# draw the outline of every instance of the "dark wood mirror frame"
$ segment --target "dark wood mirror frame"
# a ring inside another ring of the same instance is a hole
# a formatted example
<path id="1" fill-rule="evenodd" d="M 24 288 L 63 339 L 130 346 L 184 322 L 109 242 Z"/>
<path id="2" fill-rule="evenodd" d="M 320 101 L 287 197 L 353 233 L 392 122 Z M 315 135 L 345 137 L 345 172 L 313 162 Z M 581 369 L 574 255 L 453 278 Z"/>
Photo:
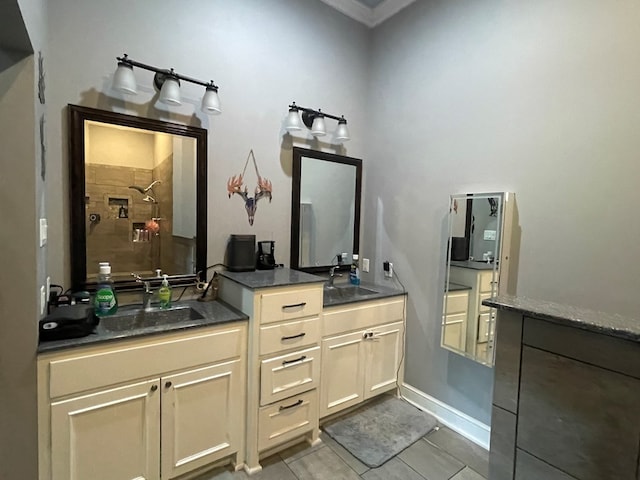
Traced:
<path id="1" fill-rule="evenodd" d="M 71 233 L 70 237 L 71 259 L 71 287 L 74 291 L 95 289 L 95 283 L 87 282 L 86 251 L 85 173 L 85 121 L 92 121 L 195 138 L 196 142 L 196 274 L 187 273 L 172 281 L 173 286 L 188 285 L 206 277 L 207 245 L 207 130 L 201 128 L 74 105 L 68 105 L 70 196 L 70 223 Z M 133 279 L 129 281 L 117 281 L 113 283 L 118 290 L 135 290 L 143 287 Z"/>
<path id="2" fill-rule="evenodd" d="M 290 262 L 290 268 L 311 273 L 327 272 L 332 265 L 323 265 L 308 267 L 300 267 L 299 263 L 300 247 L 300 210 L 302 157 L 306 157 L 335 163 L 353 165 L 356 169 L 356 180 L 354 194 L 355 198 L 354 209 L 353 244 L 353 253 L 359 253 L 360 220 L 362 181 L 362 160 L 358 159 L 304 148 L 294 147 L 293 152 L 292 179 L 291 235 Z M 351 259 L 336 269 L 345 271 L 350 269 Z"/>

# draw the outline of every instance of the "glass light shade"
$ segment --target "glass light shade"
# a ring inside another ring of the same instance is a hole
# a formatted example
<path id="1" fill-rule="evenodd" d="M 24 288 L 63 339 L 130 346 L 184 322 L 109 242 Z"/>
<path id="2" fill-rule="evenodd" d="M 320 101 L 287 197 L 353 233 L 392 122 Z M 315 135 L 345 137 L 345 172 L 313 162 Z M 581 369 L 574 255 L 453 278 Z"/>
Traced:
<path id="1" fill-rule="evenodd" d="M 181 105 L 180 94 L 180 87 L 177 79 L 171 77 L 167 77 L 164 81 L 160 92 L 159 101 L 165 104 L 170 105 Z"/>
<path id="2" fill-rule="evenodd" d="M 214 88 L 207 87 L 204 95 L 202 101 L 201 110 L 205 113 L 211 115 L 217 115 L 221 113 L 221 107 L 219 98 L 217 92 Z"/>
<path id="3" fill-rule="evenodd" d="M 113 78 L 112 88 L 117 91 L 127 94 L 137 94 L 137 88 L 132 66 L 121 62 L 119 62 Z"/>
<path id="4" fill-rule="evenodd" d="M 285 129 L 288 131 L 299 131 L 302 127 L 302 123 L 300 117 L 299 111 L 296 109 L 290 109 L 285 123 Z"/>
<path id="5" fill-rule="evenodd" d="M 326 131 L 324 115 L 319 115 L 314 118 L 312 125 L 311 131 L 312 135 L 317 137 L 326 135 Z"/>
<path id="6" fill-rule="evenodd" d="M 340 120 L 337 127 L 334 136 L 335 134 L 335 140 L 340 143 L 350 140 L 350 135 L 348 130 L 346 121 L 344 121 Z"/>

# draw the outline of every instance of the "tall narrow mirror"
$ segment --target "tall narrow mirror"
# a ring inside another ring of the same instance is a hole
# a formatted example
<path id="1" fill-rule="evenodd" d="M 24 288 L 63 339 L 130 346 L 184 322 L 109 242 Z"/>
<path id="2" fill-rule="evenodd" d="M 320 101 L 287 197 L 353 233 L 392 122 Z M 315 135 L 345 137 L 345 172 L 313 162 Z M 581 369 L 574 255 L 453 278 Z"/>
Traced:
<path id="1" fill-rule="evenodd" d="M 361 188 L 362 174 L 362 160 L 323 152 L 295 147 L 293 151 L 292 215 L 290 268 L 311 272 L 327 271 L 331 266 L 343 261 L 346 269 L 353 253 L 358 253 L 359 243 Z"/>
<path id="2" fill-rule="evenodd" d="M 441 346 L 489 366 L 494 364 L 495 310 L 482 305 L 483 300 L 507 291 L 510 254 L 511 230 L 514 196 L 509 192 L 454 195 L 450 196 L 446 266 L 446 277 L 443 307 Z"/>
<path id="3" fill-rule="evenodd" d="M 118 288 L 136 287 L 131 274 L 136 273 L 143 277 L 157 276 L 157 272 L 179 277 L 173 284 L 192 281 L 206 266 L 206 163 L 207 135 L 204 129 L 70 105 L 71 242 L 72 288 L 91 290 L 96 281 L 99 262 L 111 262 L 113 280 Z"/>

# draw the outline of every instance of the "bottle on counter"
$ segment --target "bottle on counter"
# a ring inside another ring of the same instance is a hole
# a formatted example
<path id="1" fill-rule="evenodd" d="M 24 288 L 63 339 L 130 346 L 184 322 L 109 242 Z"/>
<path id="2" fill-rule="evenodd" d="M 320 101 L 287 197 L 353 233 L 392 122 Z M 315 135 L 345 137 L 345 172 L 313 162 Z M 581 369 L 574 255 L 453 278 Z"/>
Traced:
<path id="1" fill-rule="evenodd" d="M 359 258 L 359 254 L 353 254 L 351 267 L 350 272 L 350 283 L 353 285 L 360 285 L 360 279 Z"/>
<path id="2" fill-rule="evenodd" d="M 114 314 L 117 311 L 118 305 L 116 294 L 111 277 L 111 267 L 109 262 L 99 262 L 99 271 L 97 285 L 94 301 L 94 307 L 95 315 L 100 317 Z"/>
<path id="3" fill-rule="evenodd" d="M 171 307 L 172 291 L 171 287 L 168 281 L 168 276 L 163 274 L 163 280 L 160 288 L 158 291 L 158 296 L 160 304 L 160 309 L 167 309 Z"/>

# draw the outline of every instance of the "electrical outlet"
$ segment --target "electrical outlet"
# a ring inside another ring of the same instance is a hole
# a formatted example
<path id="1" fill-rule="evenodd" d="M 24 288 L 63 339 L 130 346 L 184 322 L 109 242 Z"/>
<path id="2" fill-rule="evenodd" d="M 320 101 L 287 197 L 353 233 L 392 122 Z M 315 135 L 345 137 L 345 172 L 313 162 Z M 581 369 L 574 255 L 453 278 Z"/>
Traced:
<path id="1" fill-rule="evenodd" d="M 389 261 L 385 261 L 383 265 L 383 268 L 385 277 L 389 278 L 393 277 L 393 263 Z"/>
<path id="2" fill-rule="evenodd" d="M 370 264 L 369 259 L 365 258 L 363 258 L 362 265 L 362 271 L 365 272 L 369 272 Z"/>
<path id="3" fill-rule="evenodd" d="M 496 239 L 496 230 L 484 230 L 483 233 L 483 239 L 486 240 L 495 241 Z"/>

